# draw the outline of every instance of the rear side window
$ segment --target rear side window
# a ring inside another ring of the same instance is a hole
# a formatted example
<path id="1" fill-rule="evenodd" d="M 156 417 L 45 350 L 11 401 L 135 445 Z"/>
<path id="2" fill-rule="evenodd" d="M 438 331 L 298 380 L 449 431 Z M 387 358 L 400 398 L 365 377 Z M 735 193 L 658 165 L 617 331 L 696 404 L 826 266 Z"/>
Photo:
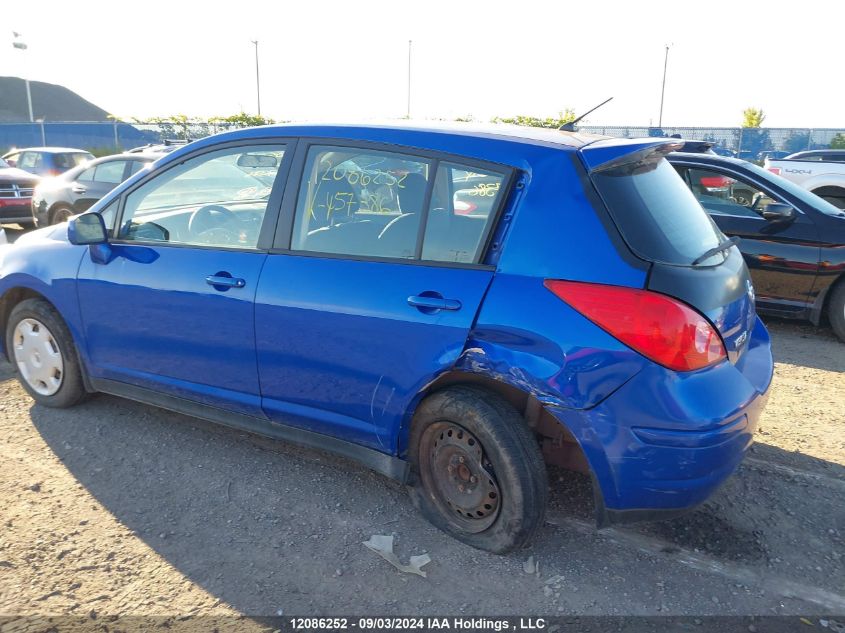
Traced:
<path id="1" fill-rule="evenodd" d="M 592 174 L 592 179 L 629 247 L 642 259 L 678 265 L 689 265 L 706 251 L 718 245 L 721 240 L 720 233 L 684 182 L 667 161 L 660 159 L 622 165 Z"/>
<path id="2" fill-rule="evenodd" d="M 291 250 L 351 256 L 463 263 L 476 263 L 480 258 L 505 187 L 506 174 L 408 154 L 347 147 L 311 147 L 300 187 L 291 244 Z"/>

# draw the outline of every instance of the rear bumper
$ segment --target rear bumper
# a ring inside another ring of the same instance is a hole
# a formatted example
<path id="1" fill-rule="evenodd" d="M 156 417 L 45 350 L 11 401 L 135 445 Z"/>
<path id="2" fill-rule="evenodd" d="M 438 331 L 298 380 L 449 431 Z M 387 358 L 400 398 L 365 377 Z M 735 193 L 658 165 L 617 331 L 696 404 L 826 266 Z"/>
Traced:
<path id="1" fill-rule="evenodd" d="M 33 212 L 31 206 L 31 200 L 28 198 L 0 198 L 0 223 L 15 223 L 34 224 Z"/>
<path id="2" fill-rule="evenodd" d="M 677 373 L 653 364 L 639 373 L 598 406 L 588 410 L 555 409 L 551 412 L 573 432 L 580 443 L 594 475 L 597 488 L 597 516 L 599 525 L 669 517 L 693 508 L 703 502 L 736 470 L 752 442 L 758 419 L 765 405 L 773 371 L 773 365 L 769 337 L 762 323 L 758 318 L 747 350 L 735 365 L 727 362 L 697 372 Z"/>

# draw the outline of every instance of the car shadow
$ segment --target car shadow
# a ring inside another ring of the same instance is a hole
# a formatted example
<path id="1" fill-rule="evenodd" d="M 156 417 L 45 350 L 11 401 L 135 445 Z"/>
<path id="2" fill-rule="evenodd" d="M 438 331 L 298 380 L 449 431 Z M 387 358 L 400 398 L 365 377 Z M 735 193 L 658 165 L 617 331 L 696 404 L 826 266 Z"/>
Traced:
<path id="1" fill-rule="evenodd" d="M 776 362 L 829 371 L 845 372 L 845 343 L 838 339 L 829 326 L 816 327 L 808 323 L 765 317 L 764 322 L 772 337 L 773 353 Z"/>

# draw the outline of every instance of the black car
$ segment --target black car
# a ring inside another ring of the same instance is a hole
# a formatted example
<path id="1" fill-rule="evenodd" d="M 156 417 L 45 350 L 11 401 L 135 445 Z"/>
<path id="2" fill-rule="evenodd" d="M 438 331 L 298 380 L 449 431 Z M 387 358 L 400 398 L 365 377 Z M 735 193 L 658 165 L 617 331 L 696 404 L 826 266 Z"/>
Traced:
<path id="1" fill-rule="evenodd" d="M 0 223 L 14 223 L 24 225 L 32 225 L 34 221 L 31 206 L 33 190 L 39 181 L 39 177 L 20 169 L 14 168 L 0 158 Z"/>
<path id="2" fill-rule="evenodd" d="M 43 180 L 36 188 L 32 198 L 32 212 L 39 227 L 64 222 L 71 216 L 85 211 L 117 185 L 156 159 L 160 154 L 125 153 L 96 159 L 75 168 L 57 177 Z"/>
<path id="3" fill-rule="evenodd" d="M 739 246 L 751 271 L 759 311 L 783 317 L 808 319 L 817 325 L 826 315 L 838 337 L 845 342 L 845 212 L 797 185 L 746 161 L 708 154 L 672 153 L 667 157 L 702 205 L 724 234 L 741 238 Z"/>

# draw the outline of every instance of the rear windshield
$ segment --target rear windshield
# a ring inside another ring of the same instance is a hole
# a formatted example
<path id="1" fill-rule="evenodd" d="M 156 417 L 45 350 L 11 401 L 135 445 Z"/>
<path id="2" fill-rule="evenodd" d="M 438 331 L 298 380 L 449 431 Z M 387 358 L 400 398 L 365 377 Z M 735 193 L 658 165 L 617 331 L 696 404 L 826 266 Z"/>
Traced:
<path id="1" fill-rule="evenodd" d="M 702 208 L 690 190 L 667 161 L 661 159 L 622 165 L 605 171 L 593 172 L 592 179 L 629 247 L 642 259 L 676 265 L 690 265 L 705 252 L 718 245 L 724 239 L 712 221 Z M 710 265 L 723 260 L 724 256 L 720 255 L 718 260 L 709 259 L 700 263 Z"/>

